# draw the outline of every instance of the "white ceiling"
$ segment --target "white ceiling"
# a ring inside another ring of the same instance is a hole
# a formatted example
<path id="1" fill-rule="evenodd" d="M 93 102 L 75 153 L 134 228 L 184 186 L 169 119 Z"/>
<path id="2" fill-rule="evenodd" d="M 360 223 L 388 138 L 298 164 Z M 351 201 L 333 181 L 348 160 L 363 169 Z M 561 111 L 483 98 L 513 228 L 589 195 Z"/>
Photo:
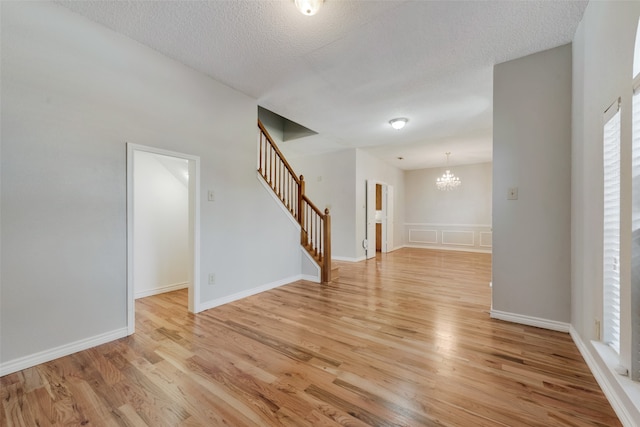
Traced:
<path id="1" fill-rule="evenodd" d="M 219 1 L 58 1 L 62 5 L 208 75 L 258 100 L 258 104 L 319 133 L 287 143 L 286 152 L 300 154 L 315 153 L 351 147 L 360 147 L 402 169 L 417 169 L 444 165 L 446 151 L 451 151 L 450 165 L 484 162 L 492 159 L 492 65 L 570 42 L 588 1 L 471 1 L 327 0 L 316 16 L 308 17 L 298 12 L 291 0 Z M 406 117 L 410 120 L 404 130 L 396 131 L 387 124 L 394 117 Z"/>

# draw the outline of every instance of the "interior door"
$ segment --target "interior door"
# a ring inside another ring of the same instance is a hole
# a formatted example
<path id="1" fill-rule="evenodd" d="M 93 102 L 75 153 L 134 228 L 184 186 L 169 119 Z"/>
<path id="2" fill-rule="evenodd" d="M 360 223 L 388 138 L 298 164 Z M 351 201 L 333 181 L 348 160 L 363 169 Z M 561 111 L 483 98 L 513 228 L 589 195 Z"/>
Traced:
<path id="1" fill-rule="evenodd" d="M 367 180 L 366 186 L 366 239 L 367 243 L 366 248 L 366 259 L 374 258 L 376 254 L 376 248 L 375 244 L 376 234 L 376 223 L 375 219 L 376 199 L 376 183 L 372 180 Z"/>

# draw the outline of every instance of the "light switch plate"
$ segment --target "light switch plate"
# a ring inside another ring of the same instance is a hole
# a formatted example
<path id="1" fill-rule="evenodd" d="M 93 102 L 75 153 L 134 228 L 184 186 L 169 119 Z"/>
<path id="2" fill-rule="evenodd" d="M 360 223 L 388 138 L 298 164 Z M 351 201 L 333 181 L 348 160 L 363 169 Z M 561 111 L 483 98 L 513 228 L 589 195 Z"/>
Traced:
<path id="1" fill-rule="evenodd" d="M 518 188 L 516 187 L 512 187 L 514 188 L 509 188 L 508 191 L 507 199 L 510 200 L 517 200 L 518 198 Z"/>

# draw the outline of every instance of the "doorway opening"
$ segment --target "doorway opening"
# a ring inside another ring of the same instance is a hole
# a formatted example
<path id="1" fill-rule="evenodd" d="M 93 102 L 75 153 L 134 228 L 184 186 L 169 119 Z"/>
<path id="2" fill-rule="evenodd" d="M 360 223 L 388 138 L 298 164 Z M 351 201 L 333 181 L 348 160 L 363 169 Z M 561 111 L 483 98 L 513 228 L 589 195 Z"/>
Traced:
<path id="1" fill-rule="evenodd" d="M 382 220 L 381 222 L 382 214 L 382 185 L 376 182 L 376 202 L 375 200 L 376 208 L 376 212 L 375 216 L 376 220 L 376 252 L 382 252 Z"/>
<path id="2" fill-rule="evenodd" d="M 393 250 L 393 187 L 384 183 L 373 180 L 367 180 L 366 203 L 366 259 L 374 258 L 377 252 L 386 253 Z"/>
<path id="3" fill-rule="evenodd" d="M 199 294 L 198 272 L 199 258 L 199 242 L 197 238 L 199 227 L 199 157 L 135 144 L 127 144 L 127 321 L 129 335 L 135 331 L 135 299 L 184 288 L 188 288 L 188 311 L 195 312 Z"/>

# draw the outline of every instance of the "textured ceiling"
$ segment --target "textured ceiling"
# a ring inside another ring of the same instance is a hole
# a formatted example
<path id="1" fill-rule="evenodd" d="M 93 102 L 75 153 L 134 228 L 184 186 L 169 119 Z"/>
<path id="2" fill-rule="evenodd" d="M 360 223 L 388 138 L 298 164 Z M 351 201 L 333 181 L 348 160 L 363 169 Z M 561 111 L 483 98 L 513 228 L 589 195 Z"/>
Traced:
<path id="1" fill-rule="evenodd" d="M 327 0 L 316 16 L 309 17 L 297 12 L 292 0 L 232 1 L 58 1 L 62 5 L 208 75 L 258 100 L 258 104 L 319 133 L 286 143 L 283 149 L 292 154 L 316 153 L 350 147 L 360 147 L 396 166 L 406 169 L 442 166 L 447 151 L 451 151 L 450 165 L 491 161 L 492 154 L 492 65 L 570 42 L 586 6 L 587 1 L 383 1 Z M 402 131 L 393 130 L 387 122 L 394 117 L 407 117 L 410 121 Z"/>

